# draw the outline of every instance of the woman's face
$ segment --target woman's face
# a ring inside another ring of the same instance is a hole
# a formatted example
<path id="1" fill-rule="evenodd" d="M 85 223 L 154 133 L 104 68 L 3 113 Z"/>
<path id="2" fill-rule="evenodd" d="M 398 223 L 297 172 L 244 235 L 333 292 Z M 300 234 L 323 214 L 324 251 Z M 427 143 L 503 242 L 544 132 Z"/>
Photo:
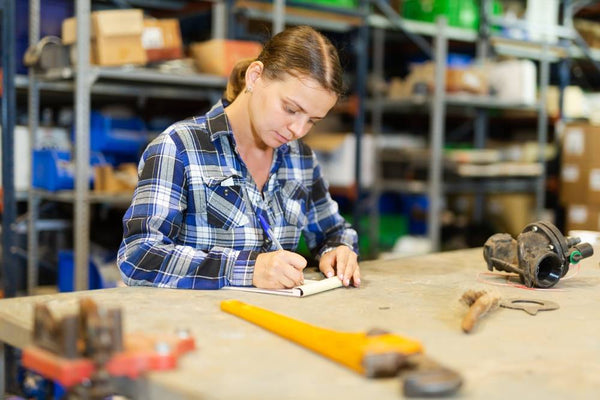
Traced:
<path id="1" fill-rule="evenodd" d="M 249 105 L 250 117 L 253 134 L 258 142 L 272 148 L 276 148 L 288 142 L 301 138 L 306 135 L 317 122 L 324 118 L 337 101 L 337 94 L 325 89 L 317 82 L 310 78 L 299 78 L 292 75 L 286 74 L 282 80 L 270 80 L 261 75 L 254 81 Z"/>

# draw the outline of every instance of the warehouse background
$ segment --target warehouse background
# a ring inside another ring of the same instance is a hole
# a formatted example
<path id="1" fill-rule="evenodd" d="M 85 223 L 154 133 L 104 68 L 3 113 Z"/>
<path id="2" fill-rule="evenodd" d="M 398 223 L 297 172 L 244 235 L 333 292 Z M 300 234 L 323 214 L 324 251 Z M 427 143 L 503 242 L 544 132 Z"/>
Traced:
<path id="1" fill-rule="evenodd" d="M 479 246 L 495 231 L 517 235 L 526 224 L 541 218 L 552 221 L 562 230 L 600 230 L 600 162 L 594 157 L 600 135 L 600 96 L 595 92 L 600 86 L 600 5 L 589 1 L 530 0 L 526 1 L 420 0 L 359 2 L 351 0 L 287 1 L 284 8 L 267 1 L 170 1 L 134 0 L 77 2 L 70 0 L 6 1 L 2 2 L 3 132 L 3 286 L 7 295 L 34 292 L 46 286 L 63 291 L 86 287 L 103 287 L 118 284 L 114 259 L 121 237 L 121 219 L 136 183 L 136 163 L 145 145 L 172 122 L 205 112 L 222 94 L 229 71 L 237 58 L 256 55 L 262 42 L 285 24 L 310 24 L 325 33 L 340 48 L 349 94 L 306 139 L 318 156 L 344 216 L 360 230 L 362 259 L 407 255 Z M 90 41 L 80 41 L 76 13 L 88 22 Z M 75 161 L 74 154 L 89 154 L 89 162 Z M 90 66 L 76 64 L 89 54 Z M 84 83 L 77 89 L 77 76 Z"/>

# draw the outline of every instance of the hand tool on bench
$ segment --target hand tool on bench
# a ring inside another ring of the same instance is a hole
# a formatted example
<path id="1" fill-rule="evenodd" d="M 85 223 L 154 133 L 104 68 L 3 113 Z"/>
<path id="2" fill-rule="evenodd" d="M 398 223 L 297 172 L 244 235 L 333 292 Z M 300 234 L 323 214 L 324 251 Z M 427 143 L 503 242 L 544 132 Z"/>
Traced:
<path id="1" fill-rule="evenodd" d="M 466 333 L 470 333 L 481 318 L 487 314 L 487 313 L 496 308 L 500 299 L 498 295 L 488 292 L 484 290 L 480 291 L 468 290 L 462 294 L 460 301 L 470 308 L 469 309 L 463 319 L 461 324 L 462 330 Z"/>
<path id="2" fill-rule="evenodd" d="M 455 372 L 438 364 L 423 354 L 423 347 L 420 342 L 377 329 L 366 333 L 340 332 L 315 326 L 265 309 L 235 300 L 221 301 L 221 310 L 244 319 L 333 360 L 369 378 L 400 375 L 403 380 L 404 395 L 408 397 L 420 397 L 445 396 L 456 392 L 462 384 L 462 378 Z"/>

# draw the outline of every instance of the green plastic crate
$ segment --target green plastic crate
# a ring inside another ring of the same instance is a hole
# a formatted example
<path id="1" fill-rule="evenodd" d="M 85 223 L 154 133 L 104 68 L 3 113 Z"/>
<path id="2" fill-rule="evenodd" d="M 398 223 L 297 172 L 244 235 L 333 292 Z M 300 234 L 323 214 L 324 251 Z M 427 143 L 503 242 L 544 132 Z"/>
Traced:
<path id="1" fill-rule="evenodd" d="M 302 3 L 307 4 L 314 4 L 329 7 L 333 7 L 351 9 L 356 9 L 358 0 L 299 0 L 296 2 L 290 2 L 291 5 L 301 5 Z"/>
<path id="2" fill-rule="evenodd" d="M 470 29 L 478 29 L 479 25 L 479 2 L 476 0 L 405 0 L 403 4 L 402 13 L 403 18 L 433 23 L 438 15 L 443 15 L 447 17 L 448 21 L 448 25 L 461 28 Z M 493 15 L 502 15 L 502 4 L 498 1 L 493 1 Z"/>
<path id="3" fill-rule="evenodd" d="M 386 251 L 392 249 L 398 238 L 408 234 L 408 217 L 401 214 L 382 214 L 380 217 L 379 242 L 379 251 Z M 369 235 L 369 228 L 370 220 L 368 216 L 362 216 L 361 221 L 362 234 L 359 240 L 359 248 L 360 254 L 364 257 L 372 253 L 372 250 Z M 298 246 L 297 253 L 306 257 L 310 256 L 310 252 L 302 235 Z M 352 223 L 352 216 L 347 215 L 343 215 L 348 222 Z"/>

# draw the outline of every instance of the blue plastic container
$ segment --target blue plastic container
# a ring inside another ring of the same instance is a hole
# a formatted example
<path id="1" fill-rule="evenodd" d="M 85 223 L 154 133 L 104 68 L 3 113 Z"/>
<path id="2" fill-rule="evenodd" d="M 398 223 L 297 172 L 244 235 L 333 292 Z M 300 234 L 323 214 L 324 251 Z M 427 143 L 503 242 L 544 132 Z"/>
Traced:
<path id="1" fill-rule="evenodd" d="M 42 149 L 33 151 L 33 187 L 44 189 L 51 191 L 74 189 L 74 173 L 75 167 L 69 151 L 63 151 L 52 149 Z M 106 161 L 102 154 L 96 153 L 92 153 L 90 157 L 90 164 L 92 167 L 97 165 L 106 164 Z M 93 171 L 91 171 L 89 180 L 91 186 L 94 180 Z"/>
<path id="2" fill-rule="evenodd" d="M 92 111 L 90 129 L 91 134 L 90 147 L 92 151 L 108 153 L 138 155 L 148 142 L 149 137 L 143 120 L 137 117 L 131 118 L 115 118 L 104 115 L 96 111 Z"/>
<path id="3" fill-rule="evenodd" d="M 74 291 L 74 252 L 70 250 L 62 250 L 58 252 L 58 288 L 60 292 L 69 292 Z M 96 264 L 91 261 L 89 263 L 89 289 L 99 289 L 107 287 L 103 281 Z"/>
<path id="4" fill-rule="evenodd" d="M 426 195 L 402 195 L 403 208 L 403 214 L 408 216 L 408 233 L 412 235 L 423 235 L 427 234 L 427 220 L 429 205 L 428 199 Z"/>

